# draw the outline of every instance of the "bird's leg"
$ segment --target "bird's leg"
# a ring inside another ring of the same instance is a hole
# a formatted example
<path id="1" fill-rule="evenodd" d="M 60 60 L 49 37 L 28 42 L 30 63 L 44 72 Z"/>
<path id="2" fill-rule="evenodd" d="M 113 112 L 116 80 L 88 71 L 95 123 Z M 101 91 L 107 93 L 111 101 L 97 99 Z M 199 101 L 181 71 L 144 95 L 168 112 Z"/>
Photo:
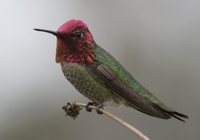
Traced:
<path id="1" fill-rule="evenodd" d="M 96 110 L 97 114 L 101 114 L 99 115 L 103 114 L 103 112 L 99 110 L 104 108 L 104 104 L 101 104 L 97 106 Z"/>
<path id="2" fill-rule="evenodd" d="M 91 106 L 95 106 L 99 105 L 95 102 L 88 102 L 86 106 L 85 107 L 86 111 L 91 112 L 92 110 L 92 109 L 88 107 Z"/>
<path id="3" fill-rule="evenodd" d="M 88 106 L 96 106 L 96 110 L 97 114 L 101 114 L 99 115 L 103 114 L 103 112 L 99 110 L 102 109 L 103 109 L 105 105 L 105 103 L 99 104 L 98 104 L 95 102 L 88 102 L 86 106 L 85 105 L 86 111 L 90 112 L 93 110 Z"/>

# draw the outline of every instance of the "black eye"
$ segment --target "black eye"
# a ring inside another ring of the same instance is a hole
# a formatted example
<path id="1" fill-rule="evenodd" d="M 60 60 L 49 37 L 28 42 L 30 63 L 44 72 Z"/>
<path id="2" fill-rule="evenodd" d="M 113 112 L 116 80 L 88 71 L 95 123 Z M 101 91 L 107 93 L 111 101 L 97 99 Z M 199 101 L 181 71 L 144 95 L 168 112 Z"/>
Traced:
<path id="1" fill-rule="evenodd" d="M 79 38 L 83 37 L 83 33 L 80 31 L 76 31 L 74 32 L 70 35 L 74 38 Z"/>

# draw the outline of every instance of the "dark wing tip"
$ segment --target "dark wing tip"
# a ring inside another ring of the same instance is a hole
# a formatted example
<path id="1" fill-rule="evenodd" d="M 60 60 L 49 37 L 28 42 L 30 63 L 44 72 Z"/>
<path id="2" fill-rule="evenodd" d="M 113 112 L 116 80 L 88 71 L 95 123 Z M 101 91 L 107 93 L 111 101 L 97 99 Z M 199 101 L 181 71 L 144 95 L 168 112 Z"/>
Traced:
<path id="1" fill-rule="evenodd" d="M 182 118 L 189 119 L 189 117 L 187 115 L 179 113 L 180 112 L 168 112 L 170 116 L 171 116 L 183 122 L 185 122 L 187 121 Z"/>
<path id="2" fill-rule="evenodd" d="M 185 119 L 189 119 L 190 118 L 186 115 L 175 111 L 169 110 L 164 109 L 159 106 L 155 105 L 153 106 L 155 107 L 159 110 L 166 113 L 164 114 L 169 117 L 166 119 L 173 117 L 183 122 L 187 122 L 186 121 Z"/>

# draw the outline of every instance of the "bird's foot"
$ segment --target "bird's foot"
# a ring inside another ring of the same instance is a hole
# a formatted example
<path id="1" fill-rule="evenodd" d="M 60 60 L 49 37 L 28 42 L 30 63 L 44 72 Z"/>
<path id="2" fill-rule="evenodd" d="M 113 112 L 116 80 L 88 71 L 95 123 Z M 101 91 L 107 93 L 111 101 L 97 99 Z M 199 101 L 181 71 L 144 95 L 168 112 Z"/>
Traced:
<path id="1" fill-rule="evenodd" d="M 103 114 L 103 112 L 99 110 L 104 108 L 104 104 L 101 104 L 97 106 L 96 110 L 97 114 L 101 114 L 99 115 Z"/>
<path id="2" fill-rule="evenodd" d="M 97 106 L 97 103 L 93 102 L 88 102 L 86 106 L 85 107 L 86 111 L 91 112 L 93 110 L 88 106 Z"/>

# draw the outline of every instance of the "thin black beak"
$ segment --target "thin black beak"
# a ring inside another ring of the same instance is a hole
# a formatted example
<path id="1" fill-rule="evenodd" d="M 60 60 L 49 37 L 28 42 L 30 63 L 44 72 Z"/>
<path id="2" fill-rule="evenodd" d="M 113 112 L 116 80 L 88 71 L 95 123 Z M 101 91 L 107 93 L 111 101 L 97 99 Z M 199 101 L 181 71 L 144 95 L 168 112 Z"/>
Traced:
<path id="1" fill-rule="evenodd" d="M 48 33 L 55 35 L 57 37 L 61 37 L 61 34 L 59 32 L 51 31 L 52 30 L 39 29 L 35 28 L 34 30 Z"/>

